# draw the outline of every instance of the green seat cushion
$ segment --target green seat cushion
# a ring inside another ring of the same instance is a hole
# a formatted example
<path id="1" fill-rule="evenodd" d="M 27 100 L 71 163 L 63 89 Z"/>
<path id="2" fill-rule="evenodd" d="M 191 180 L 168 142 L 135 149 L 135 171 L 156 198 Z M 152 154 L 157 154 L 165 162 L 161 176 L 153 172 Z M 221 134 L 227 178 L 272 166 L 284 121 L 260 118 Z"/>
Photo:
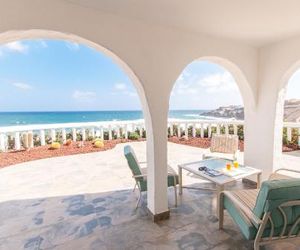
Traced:
<path id="1" fill-rule="evenodd" d="M 224 196 L 224 207 L 230 215 L 234 221 L 239 227 L 244 237 L 249 240 L 254 240 L 256 236 L 258 230 L 254 224 L 238 209 L 237 208 L 231 200 L 231 199 L 226 196 Z M 274 230 L 274 236 L 279 236 L 282 230 L 282 227 L 275 227 Z M 267 226 L 263 234 L 263 237 L 267 237 L 270 236 L 270 231 L 271 231 L 269 226 Z M 294 232 L 298 232 L 299 228 L 299 225 L 295 230 Z M 287 228 L 287 232 L 291 228 L 291 224 Z"/>
<path id="2" fill-rule="evenodd" d="M 263 182 L 259 193 L 256 202 L 255 206 L 253 210 L 254 214 L 259 218 L 261 218 L 265 212 L 271 212 L 271 216 L 274 223 L 274 226 L 280 228 L 283 224 L 283 218 L 280 211 L 276 208 L 280 205 L 285 202 L 295 200 L 300 200 L 300 179 L 293 178 L 295 179 L 289 179 L 271 180 Z M 287 216 L 288 224 L 293 223 L 300 215 L 300 206 L 292 206 L 294 207 L 283 208 Z"/>

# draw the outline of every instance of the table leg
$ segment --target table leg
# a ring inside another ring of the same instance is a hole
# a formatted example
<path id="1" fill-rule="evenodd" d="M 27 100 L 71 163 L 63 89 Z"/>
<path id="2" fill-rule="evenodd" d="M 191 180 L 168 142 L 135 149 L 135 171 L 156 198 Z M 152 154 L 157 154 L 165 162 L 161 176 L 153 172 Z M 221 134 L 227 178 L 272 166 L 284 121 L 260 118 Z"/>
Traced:
<path id="1" fill-rule="evenodd" d="M 178 170 L 179 180 L 179 195 L 182 195 L 182 168 L 178 166 Z"/>
<path id="2" fill-rule="evenodd" d="M 257 189 L 259 189 L 261 185 L 261 173 L 257 174 Z"/>
<path id="3" fill-rule="evenodd" d="M 223 190 L 224 192 L 224 186 L 222 185 L 217 185 L 217 203 L 216 201 L 217 207 L 217 215 L 219 220 L 222 221 L 223 219 L 221 208 L 222 204 L 220 204 L 220 195 Z"/>

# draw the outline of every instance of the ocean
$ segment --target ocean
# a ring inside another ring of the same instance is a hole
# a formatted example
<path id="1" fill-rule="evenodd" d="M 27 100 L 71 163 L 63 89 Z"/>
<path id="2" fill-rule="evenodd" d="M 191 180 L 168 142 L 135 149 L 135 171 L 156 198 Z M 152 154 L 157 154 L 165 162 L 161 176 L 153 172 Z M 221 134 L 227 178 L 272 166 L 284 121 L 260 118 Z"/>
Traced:
<path id="1" fill-rule="evenodd" d="M 49 124 L 60 123 L 83 122 L 110 121 L 134 120 L 143 118 L 142 111 L 65 111 L 61 112 L 0 112 L 0 127 L 7 126 L 25 125 L 38 124 Z M 205 118 L 199 114 L 208 110 L 171 110 L 169 113 L 169 118 L 184 119 L 201 119 Z"/>

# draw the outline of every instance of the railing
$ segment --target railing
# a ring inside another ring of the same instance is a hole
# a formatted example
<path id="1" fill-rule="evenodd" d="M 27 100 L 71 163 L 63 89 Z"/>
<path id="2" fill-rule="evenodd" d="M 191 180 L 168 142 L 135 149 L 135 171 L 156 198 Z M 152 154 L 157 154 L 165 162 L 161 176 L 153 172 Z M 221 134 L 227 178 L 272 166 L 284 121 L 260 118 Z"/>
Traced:
<path id="1" fill-rule="evenodd" d="M 129 139 L 128 138 L 132 132 L 137 132 L 139 137 L 145 136 L 145 125 L 143 120 L 133 120 L 131 121 L 90 122 L 80 123 L 46 124 L 42 124 L 4 127 L 0 127 L 0 151 L 4 152 L 10 149 L 16 150 L 20 150 L 24 144 L 23 140 L 24 136 L 29 139 L 26 147 L 31 148 L 37 145 L 45 146 L 50 141 L 55 141 L 59 139 L 64 143 L 68 139 L 84 141 L 93 138 L 98 137 L 104 140 L 109 140 L 119 138 Z M 170 119 L 168 121 L 168 132 L 169 136 L 186 137 L 184 138 L 193 137 L 211 137 L 212 133 L 221 134 L 234 134 L 239 135 L 242 140 L 243 138 L 243 129 L 244 121 L 230 120 L 192 120 Z M 300 123 L 289 123 L 285 122 L 284 127 L 286 128 L 287 140 L 291 141 L 294 134 L 299 132 L 300 127 Z M 9 144 L 13 144 L 12 148 Z"/>

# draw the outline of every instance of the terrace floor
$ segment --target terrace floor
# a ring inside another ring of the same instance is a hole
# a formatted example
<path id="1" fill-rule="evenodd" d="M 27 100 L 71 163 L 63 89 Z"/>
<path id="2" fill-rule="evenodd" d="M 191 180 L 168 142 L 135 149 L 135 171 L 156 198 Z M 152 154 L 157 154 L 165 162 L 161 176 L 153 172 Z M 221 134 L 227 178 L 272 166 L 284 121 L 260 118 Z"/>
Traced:
<path id="1" fill-rule="evenodd" d="M 215 215 L 215 193 L 210 191 L 191 189 L 184 189 L 184 194 L 179 199 L 179 206 L 174 208 L 173 190 L 169 189 L 169 204 L 171 208 L 171 219 L 156 224 L 152 223 L 147 217 L 145 201 L 139 209 L 135 210 L 136 194 L 132 192 L 133 183 L 130 172 L 122 155 L 123 144 L 118 144 L 114 149 L 102 152 L 46 159 L 20 164 L 6 168 L 0 170 L 0 249 L 216 249 L 252 249 L 252 242 L 244 240 L 240 232 L 229 216 L 225 215 L 225 230 L 219 231 L 217 227 L 217 219 Z M 177 144 L 169 143 L 169 154 L 170 164 L 176 169 L 177 164 L 201 159 L 202 149 Z M 184 184 L 195 187 L 200 185 L 209 186 L 213 185 L 184 173 Z M 146 142 L 137 142 L 132 144 L 140 161 L 145 161 Z M 297 166 L 300 159 L 294 153 L 283 156 L 288 166 Z M 299 249 L 300 241 L 297 246 L 292 243 L 270 246 L 265 249 Z M 226 188 L 252 188 L 241 183 Z"/>

